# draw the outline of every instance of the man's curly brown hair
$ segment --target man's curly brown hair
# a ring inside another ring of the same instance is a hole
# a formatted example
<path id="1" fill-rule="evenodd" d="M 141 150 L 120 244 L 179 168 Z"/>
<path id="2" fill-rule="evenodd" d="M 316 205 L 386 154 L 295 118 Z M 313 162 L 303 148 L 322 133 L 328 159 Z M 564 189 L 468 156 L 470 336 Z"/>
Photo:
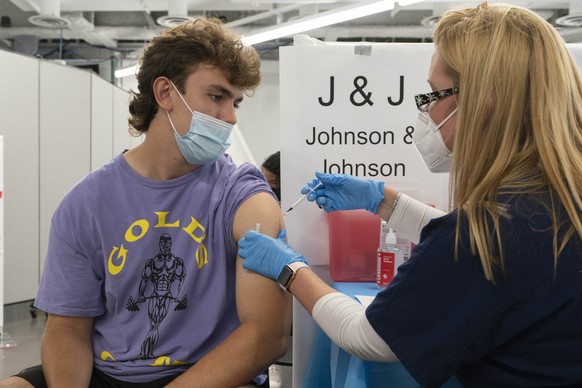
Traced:
<path id="1" fill-rule="evenodd" d="M 146 132 L 158 108 L 153 91 L 153 83 L 159 76 L 164 76 L 172 80 L 180 91 L 184 93 L 184 83 L 188 76 L 197 69 L 198 64 L 207 64 L 220 69 L 231 84 L 244 90 L 247 95 L 251 95 L 261 81 L 260 68 L 260 58 L 254 47 L 243 45 L 239 36 L 231 31 L 218 19 L 206 19 L 202 18 L 166 30 L 159 36 L 155 37 L 145 49 L 139 63 L 140 69 L 137 75 L 138 87 L 138 92 L 132 91 L 129 106 L 130 116 L 128 120 L 132 134 L 139 135 Z"/>

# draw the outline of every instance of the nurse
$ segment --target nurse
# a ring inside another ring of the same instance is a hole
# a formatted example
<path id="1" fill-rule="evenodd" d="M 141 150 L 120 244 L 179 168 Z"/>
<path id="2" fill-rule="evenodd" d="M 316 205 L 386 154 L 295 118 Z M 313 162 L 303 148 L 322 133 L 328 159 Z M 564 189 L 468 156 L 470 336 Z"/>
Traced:
<path id="1" fill-rule="evenodd" d="M 281 287 L 292 293 L 335 343 L 360 358 L 376 361 L 400 361 L 419 383 L 430 388 L 441 385 L 454 375 L 464 385 L 473 387 L 544 386 L 582 386 L 582 127 L 582 82 L 576 65 L 559 34 L 545 20 L 524 8 L 501 4 L 489 5 L 485 2 L 478 6 L 451 10 L 442 15 L 434 34 L 435 47 L 428 76 L 430 92 L 415 96 L 420 116 L 414 133 L 416 145 L 430 171 L 450 171 L 451 212 L 444 214 L 378 182 L 349 176 L 316 173 L 316 179 L 301 190 L 304 194 L 319 181 L 324 184 L 308 197 L 326 211 L 366 209 L 388 221 L 389 225 L 419 244 L 388 287 L 380 292 L 368 309 L 330 287 L 312 272 L 303 256 L 286 243 L 283 231 L 277 240 L 250 230 L 239 243 L 243 267 L 278 281 Z"/>

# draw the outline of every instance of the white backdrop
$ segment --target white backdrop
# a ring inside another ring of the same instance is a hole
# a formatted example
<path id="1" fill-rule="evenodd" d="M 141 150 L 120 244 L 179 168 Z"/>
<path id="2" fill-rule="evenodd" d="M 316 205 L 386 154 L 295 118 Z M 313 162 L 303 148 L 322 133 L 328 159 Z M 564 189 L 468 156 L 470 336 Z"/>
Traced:
<path id="1" fill-rule="evenodd" d="M 282 204 L 284 210 L 299 197 L 301 187 L 315 177 L 315 171 L 342 173 L 383 181 L 422 200 L 434 203 L 443 210 L 448 209 L 448 174 L 433 174 L 428 171 L 410 138 L 418 114 L 413 95 L 431 91 L 426 81 L 432 48 L 432 44 L 389 44 L 361 46 L 353 44 L 335 44 L 320 46 L 298 46 L 282 48 L 280 52 Z M 311 264 L 329 264 L 327 216 L 312 203 L 304 203 L 288 214 L 285 221 L 289 232 L 289 240 L 295 248 L 306 256 Z"/>
<path id="2" fill-rule="evenodd" d="M 282 205 L 283 211 L 300 196 L 299 191 L 304 184 L 314 178 L 314 171 L 349 174 L 385 182 L 424 201 L 432 202 L 445 211 L 448 207 L 448 174 L 433 174 L 429 172 L 411 141 L 411 134 L 418 114 L 413 95 L 431 91 L 427 82 L 428 68 L 433 48 L 432 44 L 388 44 L 362 45 L 354 44 L 339 44 L 297 45 L 280 49 L 280 88 Z M 328 226 L 326 213 L 311 203 L 303 203 L 285 217 L 291 245 L 306 257 L 312 266 L 329 264 Z M 301 387 L 304 372 L 308 364 L 316 329 L 315 323 L 296 301 L 294 307 L 293 361 L 293 387 Z"/>

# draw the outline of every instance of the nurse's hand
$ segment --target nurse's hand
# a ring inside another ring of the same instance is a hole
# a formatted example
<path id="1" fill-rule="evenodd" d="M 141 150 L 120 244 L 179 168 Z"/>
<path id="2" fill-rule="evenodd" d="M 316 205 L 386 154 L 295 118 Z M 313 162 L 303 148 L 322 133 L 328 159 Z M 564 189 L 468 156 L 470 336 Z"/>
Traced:
<path id="1" fill-rule="evenodd" d="M 363 179 L 348 175 L 342 174 L 328 174 L 316 172 L 316 179 L 306 185 L 301 189 L 301 193 L 305 194 L 319 182 L 323 184 L 306 198 L 310 201 L 314 201 L 321 208 L 328 212 L 339 210 L 348 210 L 365 209 L 375 214 L 378 206 L 384 197 L 384 183 L 370 180 Z"/>
<path id="2" fill-rule="evenodd" d="M 277 239 L 275 239 L 252 230 L 246 233 L 244 237 L 239 242 L 239 248 L 238 255 L 244 259 L 242 264 L 245 269 L 253 271 L 276 281 L 285 266 L 298 261 L 307 263 L 305 259 L 291 248 L 285 241 L 286 235 L 286 231 L 284 228 L 279 234 Z"/>

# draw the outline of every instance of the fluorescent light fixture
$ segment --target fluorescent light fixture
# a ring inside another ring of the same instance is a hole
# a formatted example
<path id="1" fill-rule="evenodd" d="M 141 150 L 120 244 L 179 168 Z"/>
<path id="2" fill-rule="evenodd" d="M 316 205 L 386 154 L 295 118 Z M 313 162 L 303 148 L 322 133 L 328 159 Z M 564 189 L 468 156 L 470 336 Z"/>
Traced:
<path id="1" fill-rule="evenodd" d="M 354 5 L 350 5 L 334 9 L 300 19 L 291 21 L 257 31 L 247 36 L 243 36 L 242 40 L 244 44 L 251 45 L 287 36 L 292 36 L 307 31 L 351 20 L 394 9 L 396 5 L 401 6 L 408 5 L 422 1 L 420 0 L 406 0 L 402 1 L 382 0 L 371 1 L 359 2 Z"/>
<path id="2" fill-rule="evenodd" d="M 133 66 L 117 70 L 113 73 L 116 78 L 121 78 L 129 76 L 135 76 L 137 73 L 139 69 L 139 65 L 135 65 Z"/>
<path id="3" fill-rule="evenodd" d="M 351 20 L 394 9 L 396 7 L 410 5 L 424 0 L 403 0 L 399 1 L 387 0 L 371 0 L 358 2 L 354 4 L 334 9 L 299 19 L 280 24 L 279 25 L 256 31 L 250 35 L 242 37 L 242 42 L 247 45 L 252 45 L 282 37 L 295 35 L 307 31 Z M 114 74 L 116 78 L 120 78 L 137 74 L 140 66 L 136 65 L 127 68 L 116 70 Z"/>

